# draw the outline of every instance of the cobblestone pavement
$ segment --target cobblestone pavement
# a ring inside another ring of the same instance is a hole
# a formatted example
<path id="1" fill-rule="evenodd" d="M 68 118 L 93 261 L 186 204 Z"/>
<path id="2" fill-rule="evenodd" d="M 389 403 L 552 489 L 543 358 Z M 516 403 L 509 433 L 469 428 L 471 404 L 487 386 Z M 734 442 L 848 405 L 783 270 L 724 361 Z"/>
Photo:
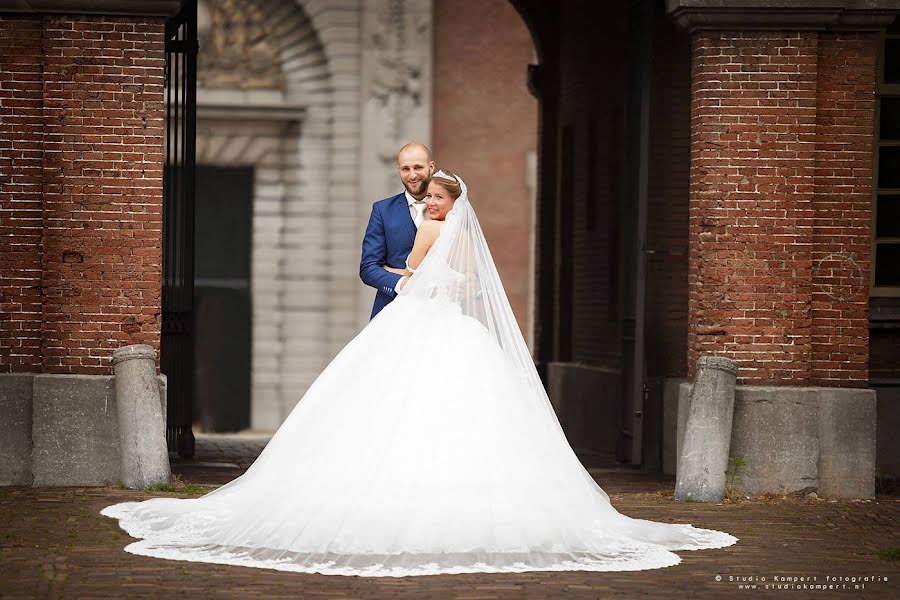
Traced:
<path id="1" fill-rule="evenodd" d="M 195 453 L 193 459 L 185 460 L 174 455 L 170 458 L 173 472 L 186 480 L 211 484 L 223 484 L 237 476 L 249 467 L 257 458 L 272 436 L 267 433 L 236 433 L 234 434 L 196 434 L 195 439 Z"/>
<path id="2" fill-rule="evenodd" d="M 850 598 L 900 598 L 900 564 L 879 559 L 878 550 L 900 547 L 900 497 L 880 496 L 870 501 L 834 501 L 796 497 L 771 497 L 714 505 L 672 501 L 673 478 L 636 472 L 626 468 L 589 468 L 618 510 L 631 516 L 669 522 L 687 522 L 732 533 L 741 539 L 736 545 L 723 549 L 679 553 L 683 561 L 674 567 L 640 572 L 589 573 L 585 572 L 458 575 L 401 578 L 369 578 L 299 574 L 231 566 L 161 560 L 131 555 L 121 550 L 132 539 L 113 521 L 97 514 L 104 506 L 121 501 L 188 493 L 135 491 L 116 488 L 0 488 L 0 598 L 225 598 L 229 599 L 282 598 L 340 599 L 361 598 L 412 599 L 455 598 L 460 600 L 542 598 L 729 598 L 733 597 Z M 194 461 L 173 460 L 173 470 L 184 482 L 213 487 L 241 474 L 263 448 L 268 437 L 244 434 L 227 436 L 199 436 Z M 763 589 L 776 584 L 774 577 L 813 578 L 821 585 L 829 577 L 869 577 L 861 590 L 848 583 L 846 589 L 803 591 L 796 589 Z M 755 579 L 756 591 L 740 589 L 737 578 Z"/>

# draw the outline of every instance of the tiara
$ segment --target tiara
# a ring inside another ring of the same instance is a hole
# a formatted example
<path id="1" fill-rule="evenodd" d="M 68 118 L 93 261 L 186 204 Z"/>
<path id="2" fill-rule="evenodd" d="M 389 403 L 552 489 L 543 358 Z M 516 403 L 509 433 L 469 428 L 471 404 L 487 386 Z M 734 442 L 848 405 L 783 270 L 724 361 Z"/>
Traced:
<path id="1" fill-rule="evenodd" d="M 432 178 L 436 177 L 441 178 L 459 183 L 458 178 L 454 176 L 444 172 L 443 170 L 439 170 L 432 174 Z"/>

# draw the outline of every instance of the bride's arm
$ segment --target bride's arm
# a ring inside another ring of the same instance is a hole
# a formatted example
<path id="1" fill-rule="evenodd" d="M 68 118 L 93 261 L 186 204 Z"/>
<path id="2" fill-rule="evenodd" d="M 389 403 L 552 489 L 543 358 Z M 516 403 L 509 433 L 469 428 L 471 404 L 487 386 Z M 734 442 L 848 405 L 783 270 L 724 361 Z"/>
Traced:
<path id="1" fill-rule="evenodd" d="M 434 243 L 439 234 L 442 222 L 430 220 L 422 223 L 419 228 L 416 236 L 413 248 L 407 260 L 407 266 L 414 270 L 418 268 L 428 251 Z"/>
<path id="2" fill-rule="evenodd" d="M 424 258 L 428 251 L 435 241 L 440 230 L 440 222 L 425 221 L 418 229 L 413 248 L 407 260 L 407 265 L 413 270 L 417 268 Z M 383 269 L 389 272 L 397 274 L 407 278 L 412 275 L 413 271 L 409 269 L 403 269 L 390 267 L 385 265 Z M 402 288 L 405 281 L 399 286 Z"/>
<path id="3" fill-rule="evenodd" d="M 398 282 L 398 289 L 402 289 L 409 280 L 409 276 L 419 267 L 428 251 L 432 246 L 440 233 L 441 223 L 436 221 L 427 221 L 420 225 L 415 239 L 413 248 L 407 259 L 407 269 L 403 271 L 407 274 Z"/>

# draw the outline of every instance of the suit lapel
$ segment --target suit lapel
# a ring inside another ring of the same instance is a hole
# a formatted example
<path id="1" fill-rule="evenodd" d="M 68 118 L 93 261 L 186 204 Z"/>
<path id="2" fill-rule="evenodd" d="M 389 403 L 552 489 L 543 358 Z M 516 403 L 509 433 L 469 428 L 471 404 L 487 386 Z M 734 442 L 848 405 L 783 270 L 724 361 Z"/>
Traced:
<path id="1" fill-rule="evenodd" d="M 404 230 L 408 233 L 410 244 L 411 246 L 413 244 L 417 230 L 416 229 L 415 224 L 410 214 L 409 206 L 406 200 L 405 194 L 401 193 L 395 200 L 394 203 L 396 219 L 403 224 Z"/>

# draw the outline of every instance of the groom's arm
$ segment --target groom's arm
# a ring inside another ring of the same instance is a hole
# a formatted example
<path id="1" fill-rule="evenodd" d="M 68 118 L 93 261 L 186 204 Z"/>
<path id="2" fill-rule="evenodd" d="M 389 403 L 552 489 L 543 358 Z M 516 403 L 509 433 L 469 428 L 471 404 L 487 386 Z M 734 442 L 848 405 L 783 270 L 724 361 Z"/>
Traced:
<path id="1" fill-rule="evenodd" d="M 387 250 L 385 231 L 383 220 L 377 202 L 373 206 L 362 244 L 362 253 L 360 263 L 360 278 L 367 285 L 392 296 L 396 296 L 395 287 L 401 276 L 387 271 L 382 267 L 386 264 Z"/>

